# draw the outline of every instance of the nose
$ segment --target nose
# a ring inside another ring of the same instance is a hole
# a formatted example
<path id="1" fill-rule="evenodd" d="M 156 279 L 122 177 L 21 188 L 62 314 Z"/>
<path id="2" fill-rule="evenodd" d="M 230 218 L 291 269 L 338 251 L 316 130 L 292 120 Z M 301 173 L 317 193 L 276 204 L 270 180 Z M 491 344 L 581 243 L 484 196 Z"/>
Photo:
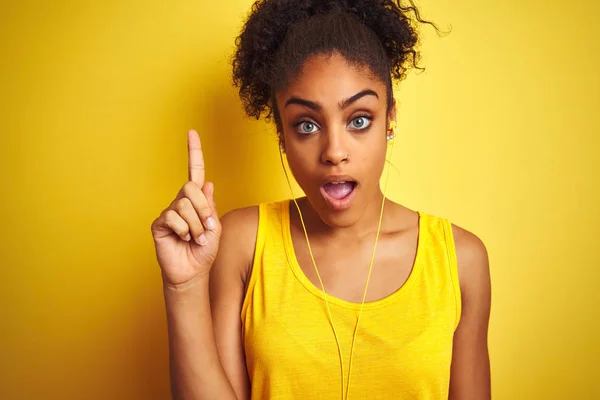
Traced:
<path id="1" fill-rule="evenodd" d="M 323 145 L 323 150 L 321 156 L 322 163 L 332 165 L 337 165 L 343 162 L 347 162 L 349 159 L 349 154 L 347 145 L 345 142 L 344 129 L 337 130 L 330 130 L 327 134 L 322 136 L 324 142 Z"/>

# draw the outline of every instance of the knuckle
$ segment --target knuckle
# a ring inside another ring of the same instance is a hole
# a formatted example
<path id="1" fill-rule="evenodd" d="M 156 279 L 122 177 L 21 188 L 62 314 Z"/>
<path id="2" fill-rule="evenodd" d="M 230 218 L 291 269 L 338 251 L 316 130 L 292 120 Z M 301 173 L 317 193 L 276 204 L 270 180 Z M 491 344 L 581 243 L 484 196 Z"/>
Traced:
<path id="1" fill-rule="evenodd" d="M 193 162 L 189 167 L 191 170 L 200 171 L 200 172 L 205 171 L 205 167 L 203 163 L 199 162 Z"/>
<path id="2" fill-rule="evenodd" d="M 181 212 L 187 208 L 191 205 L 191 203 L 190 199 L 186 197 L 183 197 L 177 201 L 175 205 L 175 209 L 180 212 Z"/>
<path id="3" fill-rule="evenodd" d="M 198 186 L 195 182 L 191 181 L 189 181 L 185 183 L 182 189 L 182 191 L 186 197 L 189 197 L 193 193 L 197 192 Z"/>
<path id="4" fill-rule="evenodd" d="M 177 220 L 179 216 L 177 212 L 175 210 L 171 209 L 170 209 L 166 211 L 164 215 L 164 218 L 167 223 L 171 223 Z"/>

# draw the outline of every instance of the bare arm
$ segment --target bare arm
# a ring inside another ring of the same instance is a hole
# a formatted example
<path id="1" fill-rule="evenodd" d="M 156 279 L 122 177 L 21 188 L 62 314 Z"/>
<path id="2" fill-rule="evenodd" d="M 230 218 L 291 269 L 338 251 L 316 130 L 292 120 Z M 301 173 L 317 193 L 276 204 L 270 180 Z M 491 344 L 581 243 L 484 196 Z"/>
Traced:
<path id="1" fill-rule="evenodd" d="M 491 302 L 491 289 L 488 256 L 485 246 L 478 237 L 459 227 L 453 226 L 453 230 L 456 244 L 462 302 L 462 313 L 460 322 L 454 336 L 449 399 L 454 400 L 483 400 L 491 398 L 490 368 L 487 337 Z"/>
<path id="2" fill-rule="evenodd" d="M 222 227 L 214 201 L 214 185 L 205 181 L 204 161 L 199 135 L 193 130 L 188 132 L 189 166 L 189 180 L 181 189 L 173 201 L 152 224 L 151 229 L 155 245 L 157 260 L 161 268 L 169 337 L 171 384 L 174 398 L 180 400 L 218 399 L 231 400 L 236 399 L 235 393 L 221 364 L 214 335 L 209 296 L 209 279 L 211 267 L 215 266 L 218 253 L 235 250 L 226 245 L 220 247 Z"/>
<path id="3" fill-rule="evenodd" d="M 245 292 L 246 285 L 254 255 L 258 222 L 258 207 L 250 207 L 232 211 L 223 217 L 222 222 L 224 227 L 221 242 L 221 249 L 211 272 L 210 287 L 211 303 L 216 342 L 221 363 L 234 389 L 238 399 L 250 399 L 250 387 L 242 339 L 242 323 L 240 315 Z"/>
<path id="4" fill-rule="evenodd" d="M 175 398 L 180 399 L 250 399 L 249 384 L 242 343 L 241 310 L 244 294 L 245 283 L 253 257 L 258 218 L 258 207 L 251 207 L 232 211 L 221 218 L 222 230 L 219 251 L 210 271 L 210 279 L 204 278 L 189 287 L 179 289 L 166 287 L 165 292 L 169 330 L 171 365 L 171 372 Z"/>
<path id="5" fill-rule="evenodd" d="M 167 314 L 169 341 L 171 382 L 173 397 L 178 400 L 198 399 L 236 399 L 235 394 L 220 363 L 214 336 L 209 299 L 209 280 L 207 275 L 181 287 L 164 285 L 164 292 Z"/>

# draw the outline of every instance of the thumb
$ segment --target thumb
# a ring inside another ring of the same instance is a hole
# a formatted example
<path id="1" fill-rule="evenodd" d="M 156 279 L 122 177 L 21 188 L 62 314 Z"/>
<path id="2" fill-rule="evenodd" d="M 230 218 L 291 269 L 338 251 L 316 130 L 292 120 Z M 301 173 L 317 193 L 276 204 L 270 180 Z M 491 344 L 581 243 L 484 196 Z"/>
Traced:
<path id="1" fill-rule="evenodd" d="M 214 210 L 216 210 L 216 205 L 214 199 L 214 183 L 210 182 L 206 182 L 202 189 L 202 190 L 209 201 L 209 203 Z"/>

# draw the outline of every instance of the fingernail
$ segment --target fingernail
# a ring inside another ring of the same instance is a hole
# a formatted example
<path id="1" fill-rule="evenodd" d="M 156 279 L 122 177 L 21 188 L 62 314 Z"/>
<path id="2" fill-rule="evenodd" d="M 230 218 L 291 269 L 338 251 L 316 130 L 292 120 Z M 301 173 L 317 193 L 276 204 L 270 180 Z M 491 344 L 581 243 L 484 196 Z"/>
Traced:
<path id="1" fill-rule="evenodd" d="M 213 230 L 216 229 L 216 224 L 215 220 L 211 217 L 208 217 L 206 221 L 206 226 L 209 230 Z"/>
<path id="2" fill-rule="evenodd" d="M 198 239 L 200 245 L 204 246 L 205 245 L 209 242 L 204 234 L 201 234 Z"/>
<path id="3" fill-rule="evenodd" d="M 191 235 L 188 233 L 185 238 L 186 241 L 190 241 L 191 239 Z"/>

